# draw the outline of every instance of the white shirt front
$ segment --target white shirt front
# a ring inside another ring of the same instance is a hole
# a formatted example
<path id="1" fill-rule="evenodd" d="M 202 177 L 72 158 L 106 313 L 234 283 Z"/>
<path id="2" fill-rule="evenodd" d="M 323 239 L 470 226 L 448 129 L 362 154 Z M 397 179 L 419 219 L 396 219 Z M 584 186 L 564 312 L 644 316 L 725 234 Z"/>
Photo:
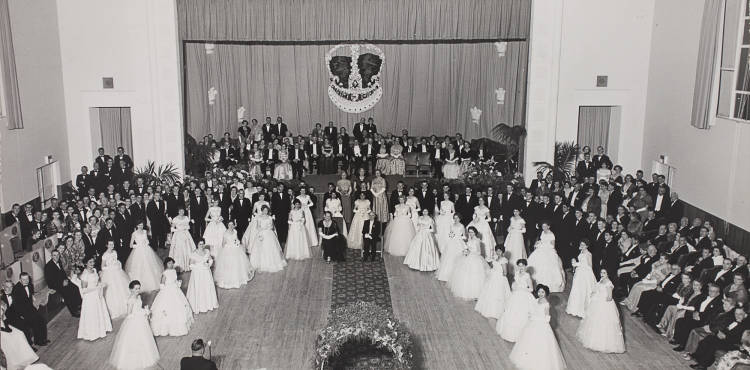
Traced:
<path id="1" fill-rule="evenodd" d="M 668 283 L 668 282 L 672 280 L 676 275 L 672 274 L 670 274 L 667 278 L 662 281 L 661 286 L 662 288 L 666 286 Z"/>
<path id="2" fill-rule="evenodd" d="M 713 300 L 716 297 L 712 297 L 709 296 L 700 304 L 699 308 L 699 312 L 703 312 L 706 308 Z"/>
<path id="3" fill-rule="evenodd" d="M 655 211 L 660 211 L 661 209 L 663 199 L 663 195 L 657 195 L 654 208 Z"/>
<path id="4" fill-rule="evenodd" d="M 720 277 L 730 271 L 722 269 L 717 273 L 714 281 L 718 281 Z"/>

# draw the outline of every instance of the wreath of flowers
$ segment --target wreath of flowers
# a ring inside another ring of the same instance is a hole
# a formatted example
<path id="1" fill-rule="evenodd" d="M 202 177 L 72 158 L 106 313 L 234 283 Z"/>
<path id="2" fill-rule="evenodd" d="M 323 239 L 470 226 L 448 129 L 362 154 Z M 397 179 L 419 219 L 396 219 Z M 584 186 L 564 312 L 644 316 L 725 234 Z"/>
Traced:
<path id="1" fill-rule="evenodd" d="M 360 301 L 334 309 L 331 313 L 326 327 L 319 331 L 316 342 L 315 359 L 315 367 L 322 369 L 329 359 L 337 355 L 345 344 L 355 341 L 368 341 L 375 347 L 388 350 L 393 356 L 395 367 L 402 369 L 409 369 L 413 367 L 413 361 L 412 342 L 410 334 L 404 326 L 387 311 L 374 303 Z"/>

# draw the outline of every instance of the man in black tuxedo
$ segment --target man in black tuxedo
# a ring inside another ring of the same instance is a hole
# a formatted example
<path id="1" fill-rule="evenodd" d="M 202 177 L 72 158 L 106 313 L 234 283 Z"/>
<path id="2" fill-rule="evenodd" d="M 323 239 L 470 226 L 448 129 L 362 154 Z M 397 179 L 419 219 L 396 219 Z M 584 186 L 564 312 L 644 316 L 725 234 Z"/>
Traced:
<path id="1" fill-rule="evenodd" d="M 586 153 L 588 154 L 584 154 L 584 160 L 579 161 L 576 167 L 576 174 L 579 180 L 593 176 L 597 170 L 594 166 L 593 162 L 591 161 L 590 154 Z"/>
<path id="2" fill-rule="evenodd" d="M 490 211 L 490 217 L 489 224 L 494 234 L 497 235 L 506 230 L 500 230 L 499 224 L 502 217 L 502 211 L 501 200 L 499 196 L 494 193 L 494 189 L 492 186 L 488 186 L 484 197 L 485 201 L 485 204 Z"/>
<path id="3" fill-rule="evenodd" d="M 0 300 L 7 306 L 5 313 L 7 323 L 23 331 L 30 345 L 33 343 L 32 338 L 32 331 L 19 310 L 19 305 L 12 296 L 14 286 L 11 280 L 5 280 L 2 284 L 2 288 L 0 291 Z"/>
<path id="4" fill-rule="evenodd" d="M 263 156 L 263 163 L 261 167 L 264 175 L 267 173 L 273 173 L 275 165 L 279 159 L 279 155 L 278 151 L 273 148 L 273 145 L 269 144 L 262 150 Z"/>
<path id="5" fill-rule="evenodd" d="M 16 223 L 20 223 L 20 218 L 22 217 L 21 212 L 21 208 L 19 204 L 17 203 L 13 203 L 11 211 L 7 214 L 5 215 L 4 219 L 4 223 L 5 227 L 7 227 Z"/>
<path id="6" fill-rule="evenodd" d="M 134 228 L 137 223 L 142 222 L 145 224 L 146 217 L 145 214 L 145 208 L 142 203 L 142 195 L 131 195 L 131 203 L 129 209 L 131 216 L 131 224 Z"/>
<path id="7" fill-rule="evenodd" d="M 229 142 L 225 142 L 222 147 L 220 151 L 220 165 L 224 168 L 228 168 L 230 165 L 237 164 L 237 157 L 236 149 L 230 146 Z"/>
<path id="8" fill-rule="evenodd" d="M 126 204 L 122 202 L 118 204 L 118 209 L 115 214 L 114 223 L 117 234 L 118 243 L 121 247 L 118 253 L 122 252 L 126 255 L 122 259 L 126 261 L 129 254 L 130 239 L 133 231 L 132 218 Z"/>
<path id="9" fill-rule="evenodd" d="M 690 331 L 707 324 L 714 318 L 721 313 L 724 304 L 719 286 L 713 283 L 708 283 L 708 293 L 701 296 L 693 307 L 692 315 L 689 311 L 684 317 L 677 320 L 675 324 L 674 339 L 670 341 L 670 344 L 678 345 L 673 349 L 676 351 L 683 351 L 685 347 Z M 725 302 L 731 300 L 732 305 L 734 305 L 733 299 L 729 298 L 724 298 Z"/>
<path id="10" fill-rule="evenodd" d="M 432 146 L 430 151 L 431 155 L 431 163 L 432 169 L 436 178 L 443 178 L 442 168 L 445 158 L 447 154 L 445 150 L 440 143 L 436 143 L 438 144 Z"/>
<path id="11" fill-rule="evenodd" d="M 700 341 L 696 349 L 691 355 L 697 364 L 691 365 L 692 369 L 705 370 L 713 364 L 716 358 L 716 350 L 730 351 L 737 348 L 743 335 L 744 331 L 750 329 L 750 320 L 747 319 L 748 314 L 742 306 L 736 306 L 733 312 L 733 320 L 720 328 L 714 328 L 709 335 Z"/>
<path id="12" fill-rule="evenodd" d="M 510 219 L 513 215 L 513 209 L 519 207 L 519 203 L 521 202 L 516 194 L 515 195 L 513 184 L 506 184 L 506 191 L 503 195 L 501 207 L 501 211 L 503 220 L 503 229 L 507 230 L 510 223 Z M 531 225 L 527 224 L 527 228 L 535 228 L 535 225 Z"/>
<path id="13" fill-rule="evenodd" d="M 265 122 L 262 127 L 262 131 L 263 139 L 266 143 L 270 143 L 272 142 L 273 134 L 273 126 L 271 121 L 271 117 L 265 117 Z"/>
<path id="14" fill-rule="evenodd" d="M 45 274 L 44 278 L 48 286 L 61 294 L 65 304 L 73 317 L 79 317 L 82 300 L 79 289 L 67 277 L 60 261 L 60 252 L 54 249 L 51 253 L 51 259 L 45 266 L 44 270 Z"/>
<path id="15" fill-rule="evenodd" d="M 364 160 L 366 160 L 364 152 L 365 147 L 360 143 L 362 143 L 359 139 L 355 139 L 353 145 L 349 150 L 350 164 L 351 173 L 357 175 L 359 168 L 365 168 L 365 172 L 368 172 L 368 167 Z"/>
<path id="16" fill-rule="evenodd" d="M 310 168 L 308 169 L 310 173 L 320 173 L 320 165 L 319 161 L 322 154 L 322 144 L 318 138 L 311 136 L 305 144 L 305 155 L 308 159 L 308 164 Z"/>
<path id="17" fill-rule="evenodd" d="M 360 143 L 364 141 L 365 137 L 366 127 L 365 129 L 366 124 L 365 119 L 366 118 L 362 117 L 359 122 L 355 124 L 352 133 L 355 139 L 360 142 Z"/>
<path id="18" fill-rule="evenodd" d="M 373 118 L 370 116 L 367 120 L 367 124 L 365 126 L 365 135 L 368 136 L 373 136 L 378 133 L 377 132 L 377 128 Z"/>
<path id="19" fill-rule="evenodd" d="M 557 225 L 558 231 L 556 232 L 560 240 L 556 246 L 565 268 L 571 267 L 571 259 L 577 256 L 578 248 L 578 244 L 574 242 L 575 234 L 575 224 L 576 218 L 573 212 L 570 211 L 570 207 L 566 204 L 562 203 L 561 206 L 562 211 Z M 560 196 L 557 194 L 556 198 Z"/>
<path id="20" fill-rule="evenodd" d="M 683 204 L 679 197 L 678 193 L 674 192 L 671 192 L 670 197 L 670 202 L 664 215 L 667 222 L 679 222 L 683 216 L 684 208 Z"/>
<path id="21" fill-rule="evenodd" d="M 271 210 L 273 215 L 275 216 L 274 221 L 279 240 L 282 244 L 286 241 L 288 230 L 288 219 L 291 208 L 291 201 L 290 197 L 286 192 L 285 185 L 281 182 L 278 186 L 276 191 L 272 194 L 271 201 Z"/>
<path id="22" fill-rule="evenodd" d="M 327 127 L 325 127 L 324 131 L 324 135 L 331 143 L 335 142 L 338 136 L 338 131 L 336 127 L 334 125 L 333 121 L 329 121 Z"/>
<path id="23" fill-rule="evenodd" d="M 99 169 L 103 169 L 107 168 L 107 165 L 108 161 L 112 160 L 111 156 L 105 154 L 105 151 L 103 147 L 99 147 L 101 148 L 98 148 L 98 155 L 95 159 L 95 164 L 97 164 Z"/>
<path id="24" fill-rule="evenodd" d="M 287 136 L 288 131 L 287 126 L 283 121 L 282 117 L 281 116 L 277 116 L 276 123 L 272 125 L 270 130 L 272 135 L 274 135 L 278 138 L 282 138 Z"/>
<path id="25" fill-rule="evenodd" d="M 529 191 L 533 194 L 537 194 L 537 190 L 540 186 L 544 180 L 544 176 L 543 172 L 540 171 L 536 173 L 536 179 L 534 179 L 529 187 Z"/>
<path id="26" fill-rule="evenodd" d="M 105 227 L 101 228 L 97 234 L 96 239 L 96 253 L 98 254 L 97 261 L 97 266 L 100 262 L 101 255 L 106 251 L 108 242 L 113 242 L 118 253 L 118 259 L 122 262 L 120 263 L 125 263 L 126 259 L 120 256 L 121 248 L 119 241 L 118 233 L 114 225 L 114 220 L 109 217 L 105 219 Z"/>
<path id="27" fill-rule="evenodd" d="M 427 209 L 432 216 L 433 216 L 436 202 L 435 196 L 429 188 L 427 181 L 422 181 L 420 185 L 420 190 L 416 194 L 418 200 L 420 205 L 421 209 Z"/>
<path id="28" fill-rule="evenodd" d="M 403 196 L 404 198 L 407 195 L 403 181 L 399 181 L 395 190 L 391 193 L 389 201 L 389 210 L 392 215 L 395 211 L 395 207 L 399 202 L 399 198 Z"/>
<path id="29" fill-rule="evenodd" d="M 115 166 L 124 170 L 129 170 L 133 168 L 133 162 L 130 156 L 124 152 L 124 147 L 117 147 L 117 153 L 114 158 L 114 162 Z M 124 160 L 124 163 L 120 162 Z"/>
<path id="30" fill-rule="evenodd" d="M 670 274 L 665 277 L 661 282 L 659 282 L 655 289 L 646 291 L 643 292 L 639 301 L 637 310 L 632 314 L 635 316 L 641 316 L 644 314 L 648 313 L 658 305 L 667 306 L 672 304 L 676 304 L 680 301 L 673 296 L 681 283 L 681 267 L 677 264 L 672 264 L 670 268 Z"/>
<path id="31" fill-rule="evenodd" d="M 238 235 L 244 235 L 245 231 L 249 225 L 251 212 L 252 208 L 252 204 L 250 200 L 244 197 L 244 194 L 241 194 L 234 199 L 232 209 L 232 218 L 236 222 Z"/>
<path id="32" fill-rule="evenodd" d="M 47 325 L 46 321 L 38 311 L 34 304 L 34 288 L 30 281 L 30 275 L 23 271 L 20 275 L 20 281 L 14 285 L 11 295 L 15 305 L 17 305 L 18 311 L 26 325 L 31 328 L 34 343 L 40 346 L 44 346 L 50 343 L 47 337 Z"/>
<path id="33" fill-rule="evenodd" d="M 169 231 L 169 223 L 166 212 L 166 202 L 161 198 L 161 194 L 156 191 L 153 195 L 153 199 L 149 202 L 146 208 L 146 214 L 151 226 L 152 241 L 151 245 L 156 251 L 160 248 L 166 248 L 165 242 L 167 234 Z"/>
<path id="34" fill-rule="evenodd" d="M 362 231 L 363 237 L 363 246 L 364 250 L 363 254 L 362 261 L 366 261 L 368 258 L 372 261 L 374 261 L 376 256 L 377 244 L 380 240 L 381 228 L 381 224 L 376 219 L 376 215 L 373 211 L 368 213 L 369 219 L 364 222 Z"/>
<path id="35" fill-rule="evenodd" d="M 182 358 L 180 364 L 180 370 L 216 370 L 218 369 L 216 365 L 213 361 L 203 358 L 205 345 L 203 339 L 197 339 L 192 342 L 191 346 L 192 356 Z"/>
<path id="36" fill-rule="evenodd" d="M 193 238 L 198 241 L 203 235 L 206 226 L 205 219 L 208 209 L 208 200 L 199 188 L 195 188 L 194 193 L 190 200 L 190 216 L 193 230 Z"/>
<path id="37" fill-rule="evenodd" d="M 461 216 L 461 221 L 464 225 L 468 225 L 472 220 L 474 211 L 474 207 L 478 204 L 478 202 L 472 191 L 471 187 L 466 186 L 465 190 L 465 194 L 457 197 L 455 204 L 456 212 Z"/>
<path id="38" fill-rule="evenodd" d="M 377 157 L 376 156 L 379 152 L 379 147 L 372 137 L 366 137 L 366 143 L 362 146 L 364 166 L 366 167 L 366 171 L 370 174 L 374 174 Z"/>
<path id="39" fill-rule="evenodd" d="M 298 141 L 293 147 L 289 149 L 289 154 L 288 158 L 291 163 L 294 178 L 301 179 L 303 176 L 304 162 L 306 158 L 306 154 L 302 142 Z"/>
<path id="40" fill-rule="evenodd" d="M 179 208 L 184 208 L 185 204 L 185 200 L 184 200 L 179 188 L 180 187 L 176 185 L 172 187 L 172 192 L 167 195 L 166 198 L 167 216 L 171 219 L 177 216 Z"/>
<path id="41" fill-rule="evenodd" d="M 19 220 L 20 229 L 21 233 L 21 237 L 22 241 L 29 239 L 33 233 L 35 220 L 34 217 L 33 206 L 30 204 L 26 204 L 24 207 L 24 212 L 20 215 Z"/>
<path id="42" fill-rule="evenodd" d="M 88 172 L 87 166 L 81 166 L 81 173 L 76 176 L 76 180 L 75 182 L 76 186 L 79 196 L 83 196 L 88 192 L 88 188 L 92 186 L 93 178 Z"/>
<path id="43" fill-rule="evenodd" d="M 613 166 L 613 164 L 609 157 L 606 154 L 603 147 L 598 145 L 597 150 L 597 154 L 592 158 L 592 162 L 595 169 L 597 169 L 601 168 L 601 163 L 605 163 L 607 164 L 607 168 L 611 169 Z"/>
<path id="44" fill-rule="evenodd" d="M 717 285 L 722 289 L 731 284 L 733 280 L 732 267 L 733 261 L 726 257 L 723 261 L 722 266 L 711 273 L 709 273 L 709 281 Z"/>
<path id="45" fill-rule="evenodd" d="M 345 144 L 343 138 L 339 137 L 333 146 L 333 153 L 336 161 L 341 164 L 341 170 L 348 172 L 349 164 L 349 147 Z"/>

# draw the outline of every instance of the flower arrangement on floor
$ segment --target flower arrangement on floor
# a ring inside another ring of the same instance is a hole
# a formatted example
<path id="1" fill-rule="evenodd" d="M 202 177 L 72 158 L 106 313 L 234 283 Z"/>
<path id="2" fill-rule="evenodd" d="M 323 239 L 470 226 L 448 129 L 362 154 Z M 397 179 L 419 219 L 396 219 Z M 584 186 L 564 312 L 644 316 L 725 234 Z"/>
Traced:
<path id="1" fill-rule="evenodd" d="M 464 183 L 469 186 L 478 187 L 496 186 L 503 181 L 503 176 L 500 170 L 500 162 L 496 162 L 493 157 L 485 160 L 471 160 L 466 167 L 463 174 L 464 178 Z"/>
<path id="2" fill-rule="evenodd" d="M 395 367 L 401 369 L 412 369 L 414 356 L 412 350 L 412 339 L 406 328 L 387 311 L 374 303 L 359 301 L 334 309 L 331 313 L 326 327 L 319 332 L 316 342 L 315 360 L 315 367 L 322 369 L 330 359 L 338 355 L 343 346 L 351 342 L 368 342 L 375 347 L 388 350 L 392 354 Z"/>

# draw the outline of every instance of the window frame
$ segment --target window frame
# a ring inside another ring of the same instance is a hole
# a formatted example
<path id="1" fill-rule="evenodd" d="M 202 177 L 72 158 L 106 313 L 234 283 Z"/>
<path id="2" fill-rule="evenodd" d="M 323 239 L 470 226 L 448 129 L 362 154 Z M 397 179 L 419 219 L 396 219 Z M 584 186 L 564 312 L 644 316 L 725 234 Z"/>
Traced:
<path id="1" fill-rule="evenodd" d="M 4 71 L 4 67 L 2 58 L 0 58 L 0 119 L 8 118 L 6 97 L 7 92 L 5 82 Z"/>
<path id="2" fill-rule="evenodd" d="M 743 67 L 741 64 L 741 55 L 743 49 L 747 49 L 750 56 L 750 44 L 743 44 L 745 23 L 750 20 L 750 0 L 740 0 L 740 8 L 738 14 L 739 19 L 736 34 L 736 44 L 731 46 L 734 48 L 734 61 L 733 68 L 723 66 L 723 46 L 725 37 L 722 31 L 721 36 L 720 45 L 722 45 L 722 49 L 718 56 L 719 67 L 717 73 L 717 78 L 718 82 L 716 92 L 716 117 L 723 119 L 735 121 L 743 123 L 750 123 L 750 119 L 744 119 L 735 116 L 736 103 L 738 95 L 750 95 L 750 90 L 737 90 L 737 85 L 739 77 L 739 70 Z M 721 85 L 721 77 L 723 72 L 731 72 L 731 92 L 728 97 L 721 97 L 722 86 Z M 729 99 L 729 104 L 728 115 L 723 114 L 719 111 L 722 104 L 721 98 Z M 727 12 L 726 3 L 724 3 L 724 25 L 727 23 L 726 17 L 728 16 Z M 750 61 L 745 61 L 745 64 L 750 63 Z M 721 28 L 725 30 L 725 25 Z"/>

